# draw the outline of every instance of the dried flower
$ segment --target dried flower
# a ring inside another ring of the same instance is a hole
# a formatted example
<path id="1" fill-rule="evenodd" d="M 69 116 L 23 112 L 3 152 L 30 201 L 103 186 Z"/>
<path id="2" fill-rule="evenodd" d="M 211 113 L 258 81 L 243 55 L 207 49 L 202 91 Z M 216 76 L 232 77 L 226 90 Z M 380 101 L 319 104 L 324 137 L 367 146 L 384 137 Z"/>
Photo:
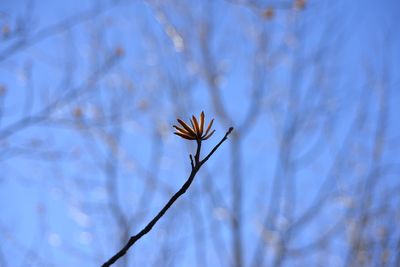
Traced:
<path id="1" fill-rule="evenodd" d="M 270 7 L 266 9 L 263 13 L 263 17 L 266 19 L 268 19 L 268 20 L 273 18 L 275 14 L 275 12 L 273 8 Z"/>
<path id="2" fill-rule="evenodd" d="M 183 128 L 174 125 L 173 127 L 177 130 L 177 131 L 173 133 L 185 139 L 192 140 L 199 140 L 197 141 L 206 140 L 212 136 L 215 131 L 216 130 L 214 130 L 210 132 L 214 119 L 211 120 L 205 132 L 202 130 L 204 130 L 205 118 L 204 112 L 201 112 L 199 120 L 199 122 L 194 115 L 190 121 L 192 127 L 180 119 L 176 119 Z"/>

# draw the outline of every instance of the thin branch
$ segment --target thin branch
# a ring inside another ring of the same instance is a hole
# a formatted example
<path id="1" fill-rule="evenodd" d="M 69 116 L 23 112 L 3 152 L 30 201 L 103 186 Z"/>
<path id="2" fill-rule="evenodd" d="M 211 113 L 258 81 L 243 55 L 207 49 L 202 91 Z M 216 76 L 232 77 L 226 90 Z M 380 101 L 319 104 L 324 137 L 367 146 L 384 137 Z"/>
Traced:
<path id="1" fill-rule="evenodd" d="M 93 7 L 89 9 L 73 15 L 64 19 L 37 32 L 26 38 L 21 38 L 10 45 L 1 51 L 0 52 L 0 62 L 2 62 L 19 51 L 26 49 L 57 34 L 62 33 L 80 24 L 93 19 L 106 12 L 118 4 L 113 4 L 111 5 L 105 5 L 101 7 L 97 6 Z"/>
<path id="2" fill-rule="evenodd" d="M 14 134 L 31 126 L 42 122 L 49 118 L 52 113 L 57 109 L 60 108 L 82 96 L 85 93 L 87 93 L 97 88 L 95 85 L 105 76 L 112 67 L 116 65 L 116 64 L 120 58 L 118 55 L 113 55 L 107 59 L 105 63 L 98 69 L 93 72 L 82 85 L 68 91 L 62 96 L 47 105 L 41 109 L 36 113 L 20 119 L 0 129 L 0 140 L 3 140 Z"/>
<path id="3" fill-rule="evenodd" d="M 189 154 L 189 156 L 191 164 L 192 169 L 195 167 L 193 158 L 192 154 Z"/>
<path id="4" fill-rule="evenodd" d="M 200 166 L 204 164 L 212 155 L 219 147 L 227 138 L 229 134 L 233 131 L 234 128 L 232 127 L 230 127 L 228 131 L 222 139 L 211 151 L 201 162 L 200 160 Z"/>
<path id="5" fill-rule="evenodd" d="M 112 257 L 106 262 L 101 267 L 106 267 L 110 266 L 127 253 L 131 246 L 135 244 L 138 240 L 151 231 L 153 227 L 163 216 L 179 197 L 185 193 L 192 183 L 197 173 L 200 169 L 203 164 L 212 156 L 219 147 L 227 138 L 229 134 L 233 131 L 233 127 L 230 127 L 223 138 L 221 140 L 211 151 L 203 160 L 199 160 L 200 154 L 201 142 L 197 143 L 197 150 L 194 157 L 195 159 L 194 168 L 192 164 L 191 172 L 188 178 L 181 188 L 174 194 L 163 208 L 159 212 L 140 232 L 133 236 L 131 236 L 126 245 Z"/>

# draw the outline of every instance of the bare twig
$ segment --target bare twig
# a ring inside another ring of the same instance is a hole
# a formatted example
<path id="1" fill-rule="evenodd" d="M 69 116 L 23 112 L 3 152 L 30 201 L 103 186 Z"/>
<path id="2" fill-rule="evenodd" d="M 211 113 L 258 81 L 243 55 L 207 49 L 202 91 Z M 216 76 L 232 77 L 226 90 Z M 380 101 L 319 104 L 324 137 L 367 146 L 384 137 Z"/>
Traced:
<path id="1" fill-rule="evenodd" d="M 197 149 L 196 153 L 194 157 L 195 161 L 193 166 L 192 156 L 191 159 L 191 166 L 192 164 L 191 172 L 188 178 L 181 188 L 174 194 L 163 208 L 159 212 L 140 232 L 133 236 L 131 236 L 125 246 L 106 262 L 101 266 L 104 267 L 110 266 L 114 263 L 119 259 L 124 256 L 133 244 L 145 235 L 152 230 L 153 226 L 158 222 L 179 197 L 185 193 L 192 183 L 197 173 L 200 169 L 203 164 L 212 156 L 219 147 L 227 138 L 229 134 L 233 131 L 233 127 L 230 127 L 229 129 L 221 140 L 211 151 L 203 160 L 200 160 L 201 140 L 197 142 Z"/>
<path id="2" fill-rule="evenodd" d="M 22 118 L 0 129 L 0 140 L 3 140 L 14 134 L 31 126 L 37 124 L 46 120 L 49 118 L 49 114 L 51 114 L 57 109 L 75 100 L 81 96 L 85 93 L 92 91 L 97 88 L 95 85 L 113 66 L 115 66 L 119 59 L 118 55 L 112 55 L 103 65 L 92 73 L 82 85 L 70 90 L 65 94 L 47 105 L 40 110 L 36 113 Z"/>

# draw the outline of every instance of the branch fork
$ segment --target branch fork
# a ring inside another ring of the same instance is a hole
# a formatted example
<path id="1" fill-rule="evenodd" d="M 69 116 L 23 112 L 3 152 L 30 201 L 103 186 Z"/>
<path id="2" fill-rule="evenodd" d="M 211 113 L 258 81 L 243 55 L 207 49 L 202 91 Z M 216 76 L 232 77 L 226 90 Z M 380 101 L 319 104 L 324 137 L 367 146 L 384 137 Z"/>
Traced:
<path id="1" fill-rule="evenodd" d="M 200 169 L 202 165 L 208 161 L 208 160 L 228 137 L 231 132 L 233 131 L 233 127 L 230 127 L 218 144 L 207 154 L 207 156 L 200 160 L 201 145 L 202 140 L 206 140 L 200 134 L 200 138 L 196 138 L 197 144 L 196 154 L 193 157 L 191 153 L 189 156 L 191 165 L 191 171 L 189 177 L 179 190 L 175 193 L 165 205 L 151 221 L 140 231 L 135 235 L 130 237 L 128 241 L 118 252 L 102 265 L 102 267 L 107 267 L 112 265 L 119 259 L 125 255 L 128 251 L 138 240 L 151 231 L 153 227 L 164 215 L 179 197 L 185 193 L 192 183 L 196 175 Z M 202 112 L 201 120 L 204 124 L 204 114 Z M 211 126 L 207 127 L 211 129 Z"/>

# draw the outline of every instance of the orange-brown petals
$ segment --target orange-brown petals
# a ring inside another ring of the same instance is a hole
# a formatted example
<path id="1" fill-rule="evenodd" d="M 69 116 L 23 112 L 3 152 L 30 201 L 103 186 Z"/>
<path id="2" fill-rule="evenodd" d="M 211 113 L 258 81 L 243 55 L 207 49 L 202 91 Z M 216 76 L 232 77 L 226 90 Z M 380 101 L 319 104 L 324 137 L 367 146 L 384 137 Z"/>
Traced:
<path id="1" fill-rule="evenodd" d="M 205 135 L 207 135 L 211 128 L 213 124 L 214 120 L 215 119 L 212 119 L 209 124 L 205 133 Z"/>
<path id="2" fill-rule="evenodd" d="M 183 121 L 179 119 L 176 120 L 192 135 L 196 135 L 192 128 Z"/>
<path id="3" fill-rule="evenodd" d="M 214 134 L 215 130 L 214 129 L 211 133 L 206 136 L 205 136 L 201 139 L 206 140 Z"/>
<path id="4" fill-rule="evenodd" d="M 205 116 L 203 110 L 200 115 L 200 133 L 203 134 L 204 126 L 204 120 Z"/>
<path id="5" fill-rule="evenodd" d="M 209 133 L 211 129 L 214 119 L 211 120 L 209 124 L 205 133 L 204 134 L 205 117 L 204 112 L 202 112 L 199 118 L 199 122 L 195 116 L 192 116 L 190 122 L 192 125 L 192 127 L 180 119 L 176 119 L 183 128 L 180 127 L 175 125 L 173 126 L 177 131 L 173 133 L 185 139 L 192 140 L 196 140 L 200 141 L 205 140 L 212 136 L 215 131 L 214 129 L 211 133 Z"/>
<path id="6" fill-rule="evenodd" d="M 183 129 L 178 126 L 174 126 L 176 125 L 172 126 L 179 132 L 189 135 L 190 135 L 190 133 L 184 129 Z"/>
<path id="7" fill-rule="evenodd" d="M 175 132 L 173 133 L 185 139 L 191 140 L 195 140 L 195 138 L 189 135 L 184 134 L 179 132 Z"/>
<path id="8" fill-rule="evenodd" d="M 199 125 L 197 120 L 195 116 L 192 116 L 192 120 L 196 134 L 198 135 L 196 136 L 201 136 L 202 133 L 200 131 Z"/>

